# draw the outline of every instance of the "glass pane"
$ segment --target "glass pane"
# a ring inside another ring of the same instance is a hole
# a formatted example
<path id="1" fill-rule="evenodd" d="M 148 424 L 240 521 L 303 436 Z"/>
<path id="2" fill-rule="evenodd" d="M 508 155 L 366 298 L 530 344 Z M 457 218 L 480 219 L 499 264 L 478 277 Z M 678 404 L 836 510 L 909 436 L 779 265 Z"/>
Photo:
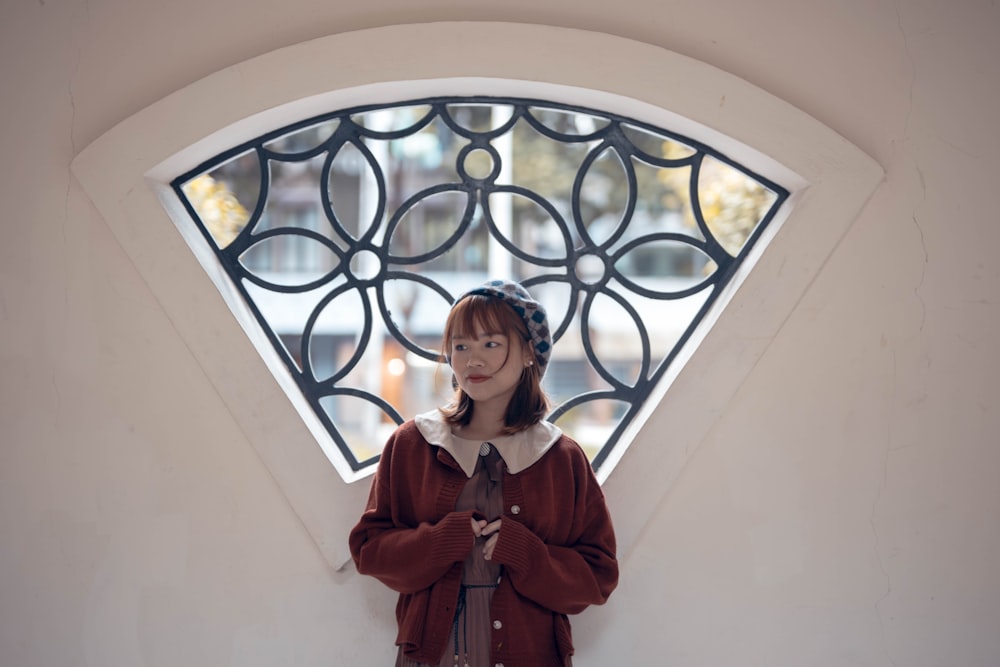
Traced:
<path id="1" fill-rule="evenodd" d="M 293 154 L 312 150 L 320 146 L 331 138 L 339 125 L 339 119 L 331 119 L 281 136 L 264 144 L 264 148 L 276 153 Z"/>
<path id="2" fill-rule="evenodd" d="M 641 152 L 655 158 L 674 160 L 690 158 L 696 154 L 696 150 L 662 134 L 656 133 L 647 129 L 624 124 L 622 128 L 624 136 Z"/>
<path id="3" fill-rule="evenodd" d="M 185 197 L 198 216 L 203 229 L 208 232 L 218 248 L 225 248 L 235 239 L 247 224 L 259 198 L 260 188 L 260 165 L 255 151 L 249 151 L 193 178 L 182 186 Z"/>
<path id="4" fill-rule="evenodd" d="M 532 107 L 529 112 L 540 124 L 552 131 L 572 136 L 586 136 L 606 127 L 609 123 L 609 119 L 574 110 L 540 107 Z"/>
<path id="5" fill-rule="evenodd" d="M 702 213 L 714 237 L 733 257 L 739 253 L 746 241 L 776 200 L 776 194 L 744 173 L 713 157 L 706 157 L 703 161 L 699 177 L 699 197 Z"/>

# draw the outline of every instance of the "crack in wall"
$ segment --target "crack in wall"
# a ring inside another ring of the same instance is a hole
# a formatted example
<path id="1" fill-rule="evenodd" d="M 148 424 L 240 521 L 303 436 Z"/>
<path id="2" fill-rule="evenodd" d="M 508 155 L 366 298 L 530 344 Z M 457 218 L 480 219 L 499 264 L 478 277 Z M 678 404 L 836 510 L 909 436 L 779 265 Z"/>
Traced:
<path id="1" fill-rule="evenodd" d="M 63 205 L 62 235 L 63 267 L 68 266 L 71 249 L 71 244 L 68 231 L 70 223 L 70 202 L 74 179 L 72 171 L 72 162 L 77 153 L 75 130 L 77 115 L 77 106 L 75 96 L 74 85 L 79 73 L 82 49 L 74 21 L 70 28 L 74 50 L 72 70 L 68 78 L 67 91 L 70 113 L 68 137 L 70 146 L 70 154 L 66 164 L 67 177 Z M 70 298 L 69 292 L 71 281 L 67 280 L 64 290 L 64 299 L 67 312 L 69 310 Z M 89 24 L 89 0 L 84 0 L 83 7 L 85 22 Z"/>
<path id="2" fill-rule="evenodd" d="M 912 221 L 918 232 L 923 256 L 919 280 L 914 289 L 914 294 L 920 303 L 921 307 L 921 317 L 919 331 L 922 332 L 926 321 L 926 304 L 920 292 L 924 283 L 929 257 L 924 232 L 915 210 L 911 217 Z M 922 207 L 926 200 L 927 192 L 926 181 L 923 172 L 918 162 L 914 161 L 914 167 L 916 171 L 920 182 L 921 192 L 921 198 L 919 203 L 916 208 Z"/>
<path id="3" fill-rule="evenodd" d="M 926 303 L 920 292 L 924 283 L 928 261 L 928 253 L 923 230 L 915 213 L 912 216 L 912 221 L 918 232 L 923 253 L 923 262 L 921 268 L 919 280 L 913 291 L 915 296 L 919 302 L 921 307 L 921 315 L 919 331 L 923 332 L 924 327 L 926 320 Z"/>
<path id="4" fill-rule="evenodd" d="M 891 577 L 883 559 L 881 551 L 881 542 L 878 530 L 876 517 L 883 493 L 887 485 L 888 477 L 889 458 L 893 449 L 892 444 L 894 439 L 892 420 L 890 414 L 887 425 L 886 441 L 882 464 L 882 477 L 872 507 L 870 518 L 870 525 L 874 540 L 874 550 L 877 563 L 885 581 L 885 592 L 874 602 L 874 608 L 879 621 L 883 649 L 890 662 L 895 666 L 897 663 L 888 647 L 886 632 L 886 623 L 881 606 L 892 594 L 893 590 Z M 892 351 L 892 381 L 891 404 L 895 403 L 897 391 L 897 365 L 896 354 Z"/>
<path id="5" fill-rule="evenodd" d="M 58 422 L 61 410 L 61 394 L 57 375 L 53 374 L 50 378 L 50 381 L 54 395 L 53 406 L 53 417 L 52 422 L 57 423 Z"/>
<path id="6" fill-rule="evenodd" d="M 910 121 L 912 116 L 915 82 L 915 62 L 911 52 L 909 43 L 900 12 L 900 4 L 899 0 L 895 0 L 894 7 L 899 31 L 902 38 L 904 54 L 910 66 L 910 79 L 908 93 L 908 107 L 904 124 L 903 141 L 905 142 L 909 136 Z"/>
<path id="7" fill-rule="evenodd" d="M 922 332 L 926 322 L 926 303 L 920 292 L 924 284 L 929 256 L 924 233 L 917 216 L 917 211 L 926 201 L 927 191 L 925 177 L 918 161 L 914 155 L 913 162 L 919 179 L 921 191 L 920 201 L 911 216 L 912 221 L 918 232 L 923 255 L 923 262 L 918 282 L 914 289 L 914 295 L 920 303 L 921 313 L 920 324 L 918 330 Z M 900 0 L 895 0 L 894 5 L 898 29 L 902 39 L 904 53 L 910 67 L 910 78 L 908 90 L 908 104 L 903 129 L 902 143 L 905 145 L 910 140 L 910 129 L 914 106 L 914 94 L 916 78 L 916 68 L 907 33 L 905 29 L 900 11 Z"/>
<path id="8" fill-rule="evenodd" d="M 69 266 L 70 242 L 68 231 L 70 218 L 70 200 L 73 182 L 72 161 L 77 152 L 75 143 L 74 130 L 76 115 L 76 106 L 73 89 L 73 82 L 79 67 L 79 59 L 78 54 L 75 60 L 74 69 L 68 84 L 68 91 L 70 110 L 69 136 L 70 148 L 70 153 L 66 168 L 66 180 L 63 205 L 63 218 L 61 228 L 62 241 L 63 267 Z M 67 280 L 63 291 L 64 305 L 68 312 L 70 304 L 69 280 Z"/>

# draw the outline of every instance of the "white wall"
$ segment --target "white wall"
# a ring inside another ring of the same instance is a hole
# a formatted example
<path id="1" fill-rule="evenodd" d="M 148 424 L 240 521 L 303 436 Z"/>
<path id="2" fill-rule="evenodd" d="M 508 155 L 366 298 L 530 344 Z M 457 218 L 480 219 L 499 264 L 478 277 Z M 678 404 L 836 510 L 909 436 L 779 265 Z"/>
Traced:
<path id="1" fill-rule="evenodd" d="M 40 2 L 0 8 L 0 201 L 4 202 L 0 258 L 0 663 L 6 666 L 99 665 L 385 665 L 390 658 L 392 596 L 373 582 L 330 569 L 158 302 L 68 170 L 76 153 L 120 120 L 206 74 L 279 47 L 337 32 L 396 23 L 457 19 L 532 22 L 603 31 L 669 48 L 729 71 L 809 112 L 877 159 L 887 172 L 883 183 L 714 427 L 657 510 L 637 546 L 623 556 L 623 584 L 609 604 L 580 618 L 578 664 L 765 665 L 995 665 L 1000 663 L 1000 515 L 998 394 L 1000 318 L 991 293 L 1000 283 L 991 251 L 1000 244 L 995 197 L 1000 145 L 1000 9 L 985 0 L 897 2 L 862 0 L 661 1 L 513 0 L 506 2 L 376 0 L 349 8 L 322 1 Z"/>

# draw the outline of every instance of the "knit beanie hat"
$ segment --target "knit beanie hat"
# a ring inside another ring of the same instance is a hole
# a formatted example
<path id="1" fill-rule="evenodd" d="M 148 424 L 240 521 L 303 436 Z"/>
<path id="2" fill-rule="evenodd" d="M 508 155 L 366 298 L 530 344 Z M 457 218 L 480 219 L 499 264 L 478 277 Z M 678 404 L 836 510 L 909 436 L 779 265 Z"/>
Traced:
<path id="1" fill-rule="evenodd" d="M 471 295 L 480 295 L 499 299 L 511 306 L 524 322 L 527 328 L 540 376 L 544 374 L 551 353 L 552 343 L 545 310 L 540 303 L 534 300 L 524 287 L 513 281 L 496 279 L 488 281 L 482 285 L 466 292 L 456 299 L 456 304 L 464 298 Z"/>

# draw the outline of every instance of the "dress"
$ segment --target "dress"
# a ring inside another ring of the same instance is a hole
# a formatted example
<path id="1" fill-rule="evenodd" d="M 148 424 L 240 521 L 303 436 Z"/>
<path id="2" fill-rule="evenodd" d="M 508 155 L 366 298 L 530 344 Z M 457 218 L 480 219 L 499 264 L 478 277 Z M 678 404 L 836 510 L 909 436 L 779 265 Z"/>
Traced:
<path id="1" fill-rule="evenodd" d="M 502 570 L 502 565 L 483 559 L 483 547 L 487 538 L 479 537 L 463 563 L 462 588 L 460 594 L 461 601 L 452 626 L 452 640 L 437 666 L 442 667 L 489 665 L 490 661 L 490 603 Z M 478 448 L 480 453 L 473 476 L 464 487 L 456 504 L 456 511 L 474 511 L 490 520 L 501 516 L 503 507 L 502 484 L 504 463 L 496 448 L 486 443 L 456 437 L 456 444 L 461 447 Z M 431 663 L 423 663 L 407 658 L 400 647 L 397 656 L 396 667 L 430 667 Z"/>

